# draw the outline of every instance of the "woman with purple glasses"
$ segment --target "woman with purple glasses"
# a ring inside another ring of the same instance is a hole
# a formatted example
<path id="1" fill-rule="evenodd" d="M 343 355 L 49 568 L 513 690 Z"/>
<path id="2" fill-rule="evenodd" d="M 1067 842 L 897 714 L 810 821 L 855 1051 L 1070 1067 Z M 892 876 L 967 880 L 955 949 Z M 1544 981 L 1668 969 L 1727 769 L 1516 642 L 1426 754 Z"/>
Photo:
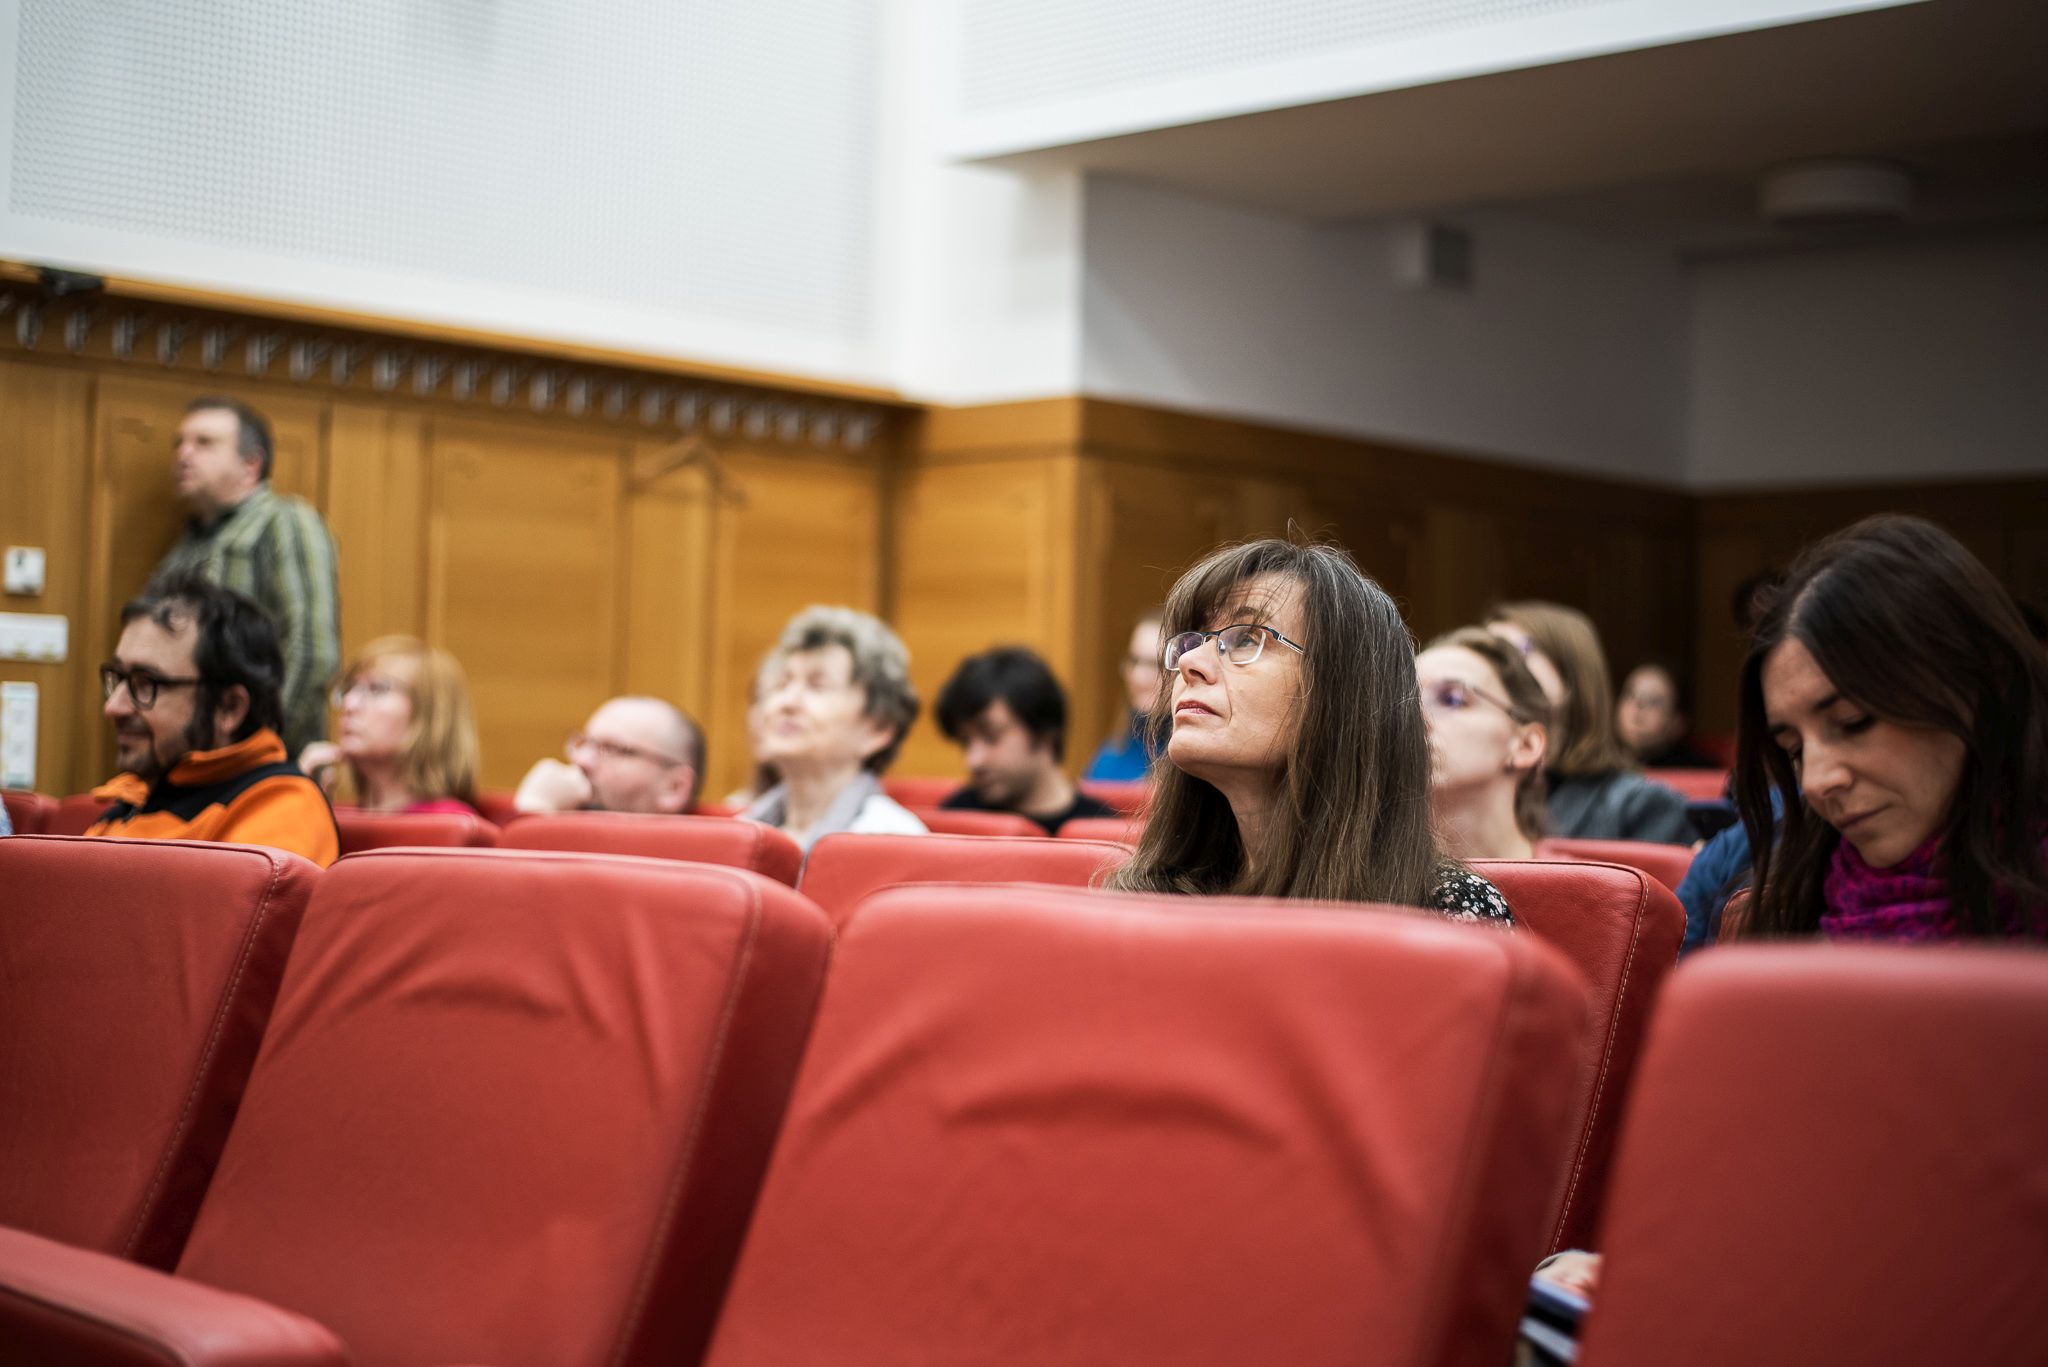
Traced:
<path id="1" fill-rule="evenodd" d="M 1498 636 L 1478 627 L 1466 627 L 1437 638 L 1417 656 L 1416 665 L 1431 754 L 1432 806 L 1439 840 L 1450 854 L 1461 859 L 1531 859 L 1543 834 L 1543 783 L 1540 770 L 1547 743 L 1550 708 L 1543 690 L 1517 650 Z"/>

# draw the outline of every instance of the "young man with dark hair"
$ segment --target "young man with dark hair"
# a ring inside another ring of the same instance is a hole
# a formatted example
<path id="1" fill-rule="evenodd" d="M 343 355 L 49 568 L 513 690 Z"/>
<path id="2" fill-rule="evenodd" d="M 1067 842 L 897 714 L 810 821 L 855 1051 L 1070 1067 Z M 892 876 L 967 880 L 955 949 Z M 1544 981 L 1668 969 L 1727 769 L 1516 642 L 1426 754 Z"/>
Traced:
<path id="1" fill-rule="evenodd" d="M 964 748 L 971 784 L 942 801 L 942 807 L 959 810 L 1010 811 L 1024 815 L 1053 835 L 1067 819 L 1117 815 L 1113 808 L 1079 791 L 1061 770 L 1066 722 L 1066 694 L 1041 657 L 1023 647 L 1002 647 L 963 660 L 939 694 L 934 712 L 944 735 Z"/>
<path id="2" fill-rule="evenodd" d="M 263 416 L 241 401 L 221 395 L 194 399 L 180 423 L 174 455 L 178 494 L 191 516 L 186 531 L 155 571 L 147 592 L 157 594 L 172 576 L 195 572 L 254 601 L 271 617 L 282 653 L 281 722 L 277 727 L 292 755 L 326 734 L 328 686 L 340 656 L 336 557 L 333 541 L 318 512 L 303 500 L 276 493 L 270 485 L 274 453 L 271 429 Z"/>
<path id="3" fill-rule="evenodd" d="M 285 849 L 324 867 L 338 857 L 338 833 L 324 793 L 291 763 L 278 731 L 283 660 L 268 616 L 251 600 L 191 573 L 172 576 L 121 610 L 122 633 L 113 659 L 100 668 L 105 714 L 113 725 L 121 774 L 93 793 L 109 806 L 87 834 L 259 844 Z"/>

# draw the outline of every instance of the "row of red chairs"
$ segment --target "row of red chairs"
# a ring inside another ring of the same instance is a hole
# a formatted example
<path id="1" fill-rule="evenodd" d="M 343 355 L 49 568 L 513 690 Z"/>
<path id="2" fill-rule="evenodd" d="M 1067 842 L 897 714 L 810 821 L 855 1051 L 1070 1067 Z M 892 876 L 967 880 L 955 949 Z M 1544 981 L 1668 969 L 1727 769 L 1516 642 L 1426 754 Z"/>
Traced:
<path id="1" fill-rule="evenodd" d="M 245 847 L 33 837 L 0 842 L 0 1116 L 0 1360 L 29 1362 L 500 1363 L 1500 1363 L 1530 1266 L 1599 1179 L 1586 1146 L 1594 1111 L 1611 1111 L 1637 1051 L 1616 1020 L 1671 963 L 1679 921 L 1670 895 L 1632 870 L 1560 864 L 1483 864 L 1534 934 L 1509 935 L 1351 908 L 939 883 L 887 888 L 834 928 L 805 895 L 741 868 L 554 852 L 394 850 L 346 858 L 324 874 L 288 855 Z M 1608 1259 L 1582 1362 L 2040 1362 L 2048 1352 L 2038 1191 L 2048 1177 L 2048 955 L 1819 949 L 1719 950 L 1679 973 L 1658 1005 L 1598 1241 Z M 841 837 L 909 860 L 962 839 Z M 1615 962 L 1587 950 L 1596 923 Z"/>

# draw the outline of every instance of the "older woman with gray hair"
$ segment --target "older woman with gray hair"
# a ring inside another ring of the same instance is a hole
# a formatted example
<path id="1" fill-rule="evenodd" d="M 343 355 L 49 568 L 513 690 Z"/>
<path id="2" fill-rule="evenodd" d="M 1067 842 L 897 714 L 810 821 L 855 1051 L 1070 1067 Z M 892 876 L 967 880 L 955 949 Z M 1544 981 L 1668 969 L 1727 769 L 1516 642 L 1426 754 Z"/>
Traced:
<path id="1" fill-rule="evenodd" d="M 879 777 L 898 751 L 920 705 L 909 678 L 909 653 L 899 638 L 880 620 L 849 608 L 813 606 L 790 621 L 761 668 L 756 761 L 772 767 L 782 779 L 741 815 L 782 829 L 807 849 L 821 837 L 834 832 L 917 834 L 927 830 L 914 815 L 882 793 Z"/>

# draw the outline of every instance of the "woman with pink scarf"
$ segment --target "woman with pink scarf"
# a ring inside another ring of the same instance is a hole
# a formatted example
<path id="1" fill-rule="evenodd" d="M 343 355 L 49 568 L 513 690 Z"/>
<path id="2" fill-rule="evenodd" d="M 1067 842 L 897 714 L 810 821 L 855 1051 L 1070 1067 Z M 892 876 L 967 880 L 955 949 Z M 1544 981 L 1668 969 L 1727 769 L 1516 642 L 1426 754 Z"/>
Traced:
<path id="1" fill-rule="evenodd" d="M 2030 635 L 2014 600 L 1981 563 L 1948 533 L 1919 518 L 1890 516 L 1866 519 L 1804 552 L 1760 620 L 1743 674 L 1736 800 L 1752 842 L 1753 890 L 1744 930 L 1750 936 L 1913 941 L 2048 937 L 2048 657 Z M 1784 804 L 1782 828 L 1772 840 L 1774 788 Z"/>

